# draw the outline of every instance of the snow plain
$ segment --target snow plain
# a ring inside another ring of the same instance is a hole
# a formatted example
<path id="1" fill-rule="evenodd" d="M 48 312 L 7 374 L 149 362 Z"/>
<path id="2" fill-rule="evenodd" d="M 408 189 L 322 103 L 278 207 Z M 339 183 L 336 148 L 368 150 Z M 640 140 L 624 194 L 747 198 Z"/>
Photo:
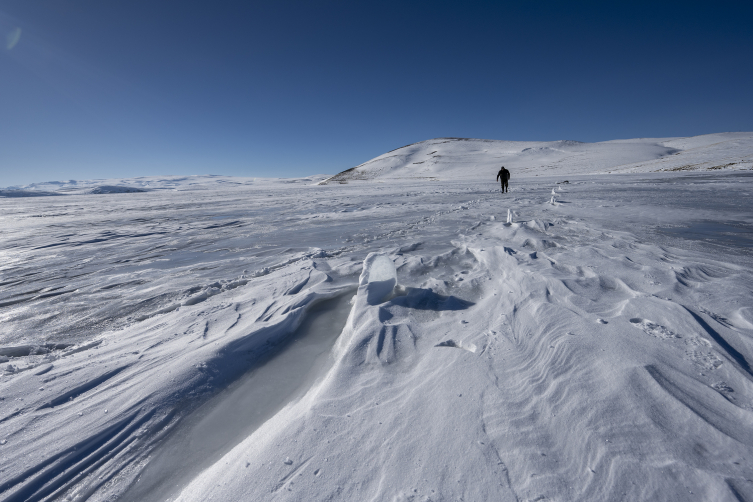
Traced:
<path id="1" fill-rule="evenodd" d="M 1 500 L 301 500 L 433 501 L 458 500 L 753 500 L 753 203 L 753 133 L 734 133 L 699 137 L 597 143 L 526 143 L 441 139 L 406 146 L 338 176 L 267 180 L 218 176 L 57 182 L 0 190 L 0 453 Z M 512 170 L 510 193 L 501 194 L 493 178 L 501 162 Z"/>

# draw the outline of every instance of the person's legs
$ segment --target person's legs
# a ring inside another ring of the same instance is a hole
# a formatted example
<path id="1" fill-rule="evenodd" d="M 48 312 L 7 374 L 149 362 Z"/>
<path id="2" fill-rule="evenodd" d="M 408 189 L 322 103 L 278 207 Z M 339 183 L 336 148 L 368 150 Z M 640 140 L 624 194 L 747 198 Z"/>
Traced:
<path id="1" fill-rule="evenodd" d="M 508 182 L 506 179 L 503 183 L 503 191 L 505 192 L 509 191 L 508 186 Z"/>

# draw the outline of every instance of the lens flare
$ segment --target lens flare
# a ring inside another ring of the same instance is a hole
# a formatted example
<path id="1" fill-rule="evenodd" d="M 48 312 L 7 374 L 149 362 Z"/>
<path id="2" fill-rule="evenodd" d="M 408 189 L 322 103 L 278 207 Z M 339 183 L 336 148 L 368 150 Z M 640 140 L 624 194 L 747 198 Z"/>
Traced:
<path id="1" fill-rule="evenodd" d="M 18 43 L 20 39 L 21 35 L 21 31 L 22 31 L 20 27 L 16 27 L 6 34 L 6 46 L 7 50 L 13 49 Z"/>

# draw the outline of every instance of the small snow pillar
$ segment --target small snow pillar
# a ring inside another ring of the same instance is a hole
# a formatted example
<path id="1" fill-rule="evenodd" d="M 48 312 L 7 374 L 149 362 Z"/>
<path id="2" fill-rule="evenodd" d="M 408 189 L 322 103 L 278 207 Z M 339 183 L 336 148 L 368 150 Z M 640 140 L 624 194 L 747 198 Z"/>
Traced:
<path id="1" fill-rule="evenodd" d="M 385 255 L 376 253 L 370 253 L 364 261 L 363 270 L 359 279 L 359 295 L 363 291 L 366 295 L 366 300 L 368 304 L 375 305 L 392 292 L 397 283 L 396 271 L 395 266 L 391 259 Z"/>
<path id="2" fill-rule="evenodd" d="M 555 189 L 553 188 L 551 193 L 552 195 L 556 195 Z"/>
<path id="3" fill-rule="evenodd" d="M 554 205 L 555 203 L 555 198 L 553 194 L 550 200 L 550 204 Z"/>
<path id="4" fill-rule="evenodd" d="M 507 223 L 512 223 L 512 213 L 510 209 L 508 209 L 507 214 Z"/>

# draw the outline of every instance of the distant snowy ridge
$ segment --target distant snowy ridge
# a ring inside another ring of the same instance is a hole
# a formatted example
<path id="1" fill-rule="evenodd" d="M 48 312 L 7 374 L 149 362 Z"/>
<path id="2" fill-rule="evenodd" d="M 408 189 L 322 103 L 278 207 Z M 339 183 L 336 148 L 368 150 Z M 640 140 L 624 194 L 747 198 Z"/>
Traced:
<path id="1" fill-rule="evenodd" d="M 0 197 L 38 197 L 68 195 L 93 194 L 137 193 L 151 191 L 151 189 L 120 185 L 101 185 L 92 187 L 87 186 L 79 188 L 64 187 L 54 191 L 36 189 L 36 187 L 31 187 L 31 189 L 24 189 L 12 188 L 0 190 Z M 44 185 L 56 183 L 54 182 L 49 182 Z"/>
<path id="2" fill-rule="evenodd" d="M 386 153 L 325 180 L 320 184 L 341 183 L 358 180 L 391 179 L 417 179 L 438 180 L 461 179 L 488 179 L 494 177 L 500 166 L 505 165 L 516 176 L 562 175 L 673 171 L 685 171 L 753 168 L 753 133 L 719 133 L 686 138 L 671 138 L 618 140 L 596 143 L 584 143 L 573 141 L 531 142 L 457 138 L 437 138 L 408 145 Z"/>
<path id="3" fill-rule="evenodd" d="M 54 192 L 45 191 L 41 191 L 13 189 L 4 189 L 0 191 L 0 197 L 32 197 L 47 196 L 51 196 L 62 195 Z"/>
<path id="4" fill-rule="evenodd" d="M 215 175 L 175 176 L 155 176 L 115 179 L 75 180 L 42 182 L 19 186 L 12 186 L 0 190 L 0 197 L 26 197 L 60 195 L 109 194 L 142 192 L 157 190 L 196 190 L 223 189 L 235 187 L 261 186 L 292 183 L 315 183 L 330 176 L 319 174 L 310 176 L 297 178 L 267 178 L 239 177 Z"/>

